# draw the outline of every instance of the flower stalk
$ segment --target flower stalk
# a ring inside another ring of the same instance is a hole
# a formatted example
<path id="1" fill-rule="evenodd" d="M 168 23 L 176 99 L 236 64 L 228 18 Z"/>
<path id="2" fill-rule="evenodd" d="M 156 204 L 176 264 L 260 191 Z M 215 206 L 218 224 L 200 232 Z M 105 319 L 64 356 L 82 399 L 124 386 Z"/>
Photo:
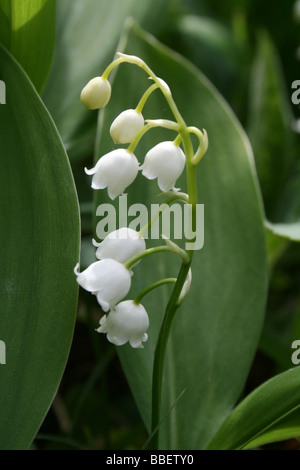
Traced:
<path id="1" fill-rule="evenodd" d="M 173 242 L 169 243 L 165 243 L 167 244 L 155 247 L 149 248 L 142 252 L 137 254 L 124 263 L 124 266 L 128 269 L 129 269 L 139 261 L 147 256 L 161 252 L 170 252 L 178 254 L 182 259 L 184 264 L 188 263 L 189 259 L 186 251 L 182 249 L 177 245 Z"/>
<path id="2" fill-rule="evenodd" d="M 161 411 L 162 385 L 166 350 L 173 321 L 179 305 L 179 298 L 188 275 L 191 266 L 193 254 L 193 249 L 187 252 L 188 258 L 188 262 L 182 264 L 174 287 L 165 311 L 156 346 L 154 357 L 152 383 L 152 412 L 151 429 L 153 436 L 150 445 L 153 449 L 159 449 L 159 427 Z M 197 187 L 196 172 L 196 168 L 192 161 L 194 155 L 194 151 L 189 133 L 185 125 L 180 133 L 186 156 L 187 182 L 187 190 L 189 201 L 192 207 L 192 225 L 194 231 L 196 224 Z"/>
<path id="3" fill-rule="evenodd" d="M 115 67 L 125 62 L 133 64 L 144 70 L 153 83 L 142 96 L 135 109 L 126 110 L 117 117 L 111 127 L 111 136 L 116 143 L 129 143 L 128 149 L 119 149 L 111 152 L 100 159 L 94 168 L 86 173 L 93 175 L 92 188 L 99 189 L 107 188 L 112 200 L 119 195 L 133 182 L 139 169 L 146 178 L 151 179 L 157 178 L 157 182 L 164 195 L 170 196 L 166 202 L 164 208 L 178 198 L 191 206 L 190 224 L 192 231 L 196 234 L 197 219 L 197 185 L 196 168 L 208 148 L 208 140 L 206 131 L 201 132 L 198 128 L 187 125 L 178 109 L 168 85 L 152 71 L 148 65 L 139 57 L 118 53 L 116 58 L 96 81 L 97 102 L 106 102 L 109 94 L 106 90 L 109 76 Z M 101 320 L 98 331 L 106 333 L 109 340 L 118 346 L 128 341 L 134 347 L 142 347 L 142 343 L 149 338 L 145 332 L 148 326 L 146 313 L 140 302 L 145 295 L 164 284 L 174 284 L 165 312 L 159 333 L 154 355 L 152 383 L 152 399 L 151 446 L 154 450 L 159 448 L 159 427 L 161 420 L 162 387 L 166 350 L 175 314 L 187 295 L 191 282 L 191 267 L 194 249 L 184 250 L 163 235 L 165 245 L 144 249 L 142 237 L 162 211 L 160 210 L 146 226 L 136 233 L 135 241 L 116 243 L 109 239 L 97 247 L 99 259 L 105 252 L 109 259 L 96 262 L 95 266 L 100 273 L 104 261 L 108 263 L 117 263 L 120 279 L 124 279 L 124 290 L 129 289 L 127 275 L 136 264 L 147 256 L 161 252 L 171 252 L 181 256 L 182 262 L 177 278 L 165 278 L 153 283 L 138 294 L 133 301 L 125 301 L 113 306 L 109 315 Z M 139 167 L 134 153 L 137 145 L 146 132 L 155 127 L 162 127 L 176 132 L 175 140 L 161 142 L 147 152 L 143 165 Z M 144 119 L 141 113 L 148 99 L 157 88 L 161 91 L 174 117 L 174 121 L 161 119 Z M 186 166 L 187 194 L 181 192 L 173 186 L 183 170 Z M 82 273 L 76 272 L 78 282 L 88 283 L 98 288 L 93 276 L 93 272 Z M 191 135 L 195 135 L 198 140 L 198 149 L 194 151 Z M 99 290 L 97 299 L 103 303 L 103 295 Z M 94 104 L 88 87 L 88 98 Z M 115 299 L 109 299 L 112 305 Z M 106 300 L 105 308 L 110 304 Z M 130 252 L 132 256 L 125 256 Z"/>
<path id="4" fill-rule="evenodd" d="M 134 300 L 134 303 L 139 304 L 145 295 L 146 295 L 153 290 L 163 285 L 170 284 L 175 284 L 177 280 L 177 278 L 164 278 L 166 279 L 162 279 L 148 286 L 139 293 Z"/>

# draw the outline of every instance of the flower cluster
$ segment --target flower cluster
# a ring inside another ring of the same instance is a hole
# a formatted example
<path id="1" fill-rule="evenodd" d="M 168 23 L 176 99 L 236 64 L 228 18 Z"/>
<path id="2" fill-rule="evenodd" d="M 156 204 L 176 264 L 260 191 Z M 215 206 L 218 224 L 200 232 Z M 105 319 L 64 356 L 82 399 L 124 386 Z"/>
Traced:
<path id="1" fill-rule="evenodd" d="M 92 176 L 91 187 L 96 190 L 107 189 L 109 197 L 113 200 L 122 194 L 133 182 L 139 173 L 149 180 L 157 179 L 158 186 L 163 193 L 172 193 L 171 201 L 175 197 L 187 202 L 189 197 L 175 188 L 176 181 L 182 173 L 187 161 L 186 156 L 180 145 L 185 136 L 190 133 L 196 134 L 199 140 L 199 147 L 193 158 L 189 158 L 189 165 L 196 165 L 205 153 L 208 143 L 206 133 L 202 134 L 197 128 L 187 128 L 172 103 L 170 88 L 163 80 L 155 76 L 139 58 L 120 54 L 120 58 L 112 62 L 101 77 L 95 77 L 85 86 L 81 93 L 81 102 L 90 109 L 99 109 L 107 105 L 111 96 L 111 86 L 108 80 L 108 75 L 115 66 L 122 62 L 129 62 L 143 68 L 154 82 L 146 91 L 135 109 L 126 109 L 115 118 L 110 127 L 111 139 L 117 144 L 129 144 L 128 148 L 119 148 L 101 156 L 93 168 L 84 170 L 88 175 Z M 134 267 L 144 257 L 159 251 L 172 251 L 181 256 L 186 266 L 184 270 L 186 277 L 181 279 L 181 286 L 177 296 L 177 307 L 182 303 L 188 292 L 191 282 L 191 256 L 165 237 L 165 245 L 147 250 L 143 235 L 125 226 L 109 234 L 100 244 L 94 241 L 96 261 L 81 273 L 77 264 L 74 271 L 79 285 L 96 296 L 97 300 L 103 311 L 109 313 L 100 319 L 100 327 L 95 331 L 106 334 L 109 341 L 116 345 L 122 345 L 128 342 L 134 348 L 143 348 L 142 343 L 148 340 L 147 331 L 149 324 L 148 314 L 141 303 L 142 297 L 155 288 L 167 283 L 177 283 L 177 278 L 162 279 L 147 287 L 133 300 L 124 300 L 130 290 Z M 160 89 L 171 107 L 176 118 L 176 122 L 164 120 L 144 120 L 143 108 L 150 95 L 155 89 Z M 144 157 L 144 162 L 140 164 L 135 154 L 135 149 L 144 134 L 157 125 L 178 132 L 174 141 L 167 140 L 159 143 L 149 150 Z"/>
<path id="2" fill-rule="evenodd" d="M 145 240 L 135 231 L 129 228 L 124 227 L 109 234 L 100 244 L 94 243 L 97 248 L 95 255 L 98 260 L 92 264 L 82 272 L 78 272 L 78 265 L 74 268 L 78 283 L 81 287 L 95 295 L 99 304 L 104 312 L 110 312 L 107 318 L 106 314 L 100 321 L 101 327 L 96 331 L 106 333 L 109 341 L 117 345 L 125 344 L 128 340 L 133 347 L 142 347 L 142 342 L 147 340 L 146 331 L 149 325 L 148 316 L 143 306 L 130 301 L 122 301 L 129 291 L 131 286 L 132 271 L 125 266 L 126 261 L 144 251 L 146 247 Z"/>
<path id="3" fill-rule="evenodd" d="M 133 183 L 140 169 L 145 177 L 150 180 L 157 178 L 157 183 L 162 192 L 174 191 L 178 190 L 174 187 L 176 181 L 183 171 L 185 164 L 185 156 L 182 150 L 175 142 L 170 141 L 166 141 L 158 144 L 147 152 L 144 163 L 140 166 L 136 157 L 129 147 L 128 149 L 120 148 L 103 155 L 92 169 L 85 169 L 86 174 L 93 176 L 91 185 L 93 189 L 107 189 L 110 198 L 114 199 L 123 193 L 126 188 Z M 120 143 L 130 143 L 134 141 L 134 137 L 138 136 L 144 130 L 144 120 L 142 115 L 133 110 L 126 110 L 116 118 L 111 127 L 111 135 L 115 142 Z"/>

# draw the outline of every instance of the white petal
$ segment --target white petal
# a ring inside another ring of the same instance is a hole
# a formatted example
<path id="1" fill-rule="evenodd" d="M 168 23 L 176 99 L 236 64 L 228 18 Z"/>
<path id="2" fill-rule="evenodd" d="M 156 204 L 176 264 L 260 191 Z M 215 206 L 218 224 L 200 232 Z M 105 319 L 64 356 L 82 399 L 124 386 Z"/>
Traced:
<path id="1" fill-rule="evenodd" d="M 147 312 L 141 304 L 137 305 L 131 300 L 127 300 L 120 303 L 111 311 L 103 324 L 97 331 L 107 334 L 107 339 L 111 342 L 117 345 L 121 345 L 129 342 L 133 348 L 143 348 L 142 342 L 147 341 L 148 337 L 146 330 L 148 329 L 149 323 Z"/>
<path id="2" fill-rule="evenodd" d="M 90 292 L 97 291 L 101 284 L 102 280 L 102 271 L 103 265 L 99 260 L 98 262 L 92 263 L 87 269 L 82 272 L 81 273 L 77 272 L 77 280 L 78 284 L 86 290 Z"/>
<path id="3" fill-rule="evenodd" d="M 177 179 L 181 174 L 185 165 L 185 156 L 182 150 L 171 141 L 166 141 L 158 144 L 147 153 L 143 164 L 141 168 L 142 169 L 142 173 L 146 178 L 151 179 L 158 178 L 158 185 L 163 192 L 166 192 L 174 188 Z"/>
<path id="4" fill-rule="evenodd" d="M 130 271 L 126 269 L 124 265 L 115 260 L 107 258 L 109 259 L 103 259 L 94 263 L 81 273 L 77 273 L 77 281 L 81 287 L 92 293 L 96 293 L 97 299 L 103 310 L 107 311 L 112 308 L 126 296 L 130 288 L 131 282 L 131 275 Z"/>
<path id="5" fill-rule="evenodd" d="M 138 174 L 139 166 L 138 161 L 134 155 L 125 149 L 117 149 L 107 154 L 100 158 L 96 166 L 97 170 L 93 177 L 92 182 L 93 189 L 101 189 L 108 188 L 108 193 L 111 199 L 116 199 L 114 198 L 123 193 L 127 186 L 129 186 L 134 180 Z"/>
<path id="6" fill-rule="evenodd" d="M 143 347 L 141 340 L 129 340 L 129 342 L 132 348 L 138 348 L 142 349 Z"/>
<path id="7" fill-rule="evenodd" d="M 108 333 L 107 336 L 108 341 L 117 346 L 121 346 L 125 344 L 127 341 L 127 339 L 120 339 L 119 337 L 111 335 L 112 334 Z"/>
<path id="8" fill-rule="evenodd" d="M 128 259 L 145 250 L 146 248 L 146 244 L 144 238 L 140 237 L 136 231 L 126 227 L 122 227 L 122 228 L 112 232 L 99 244 L 96 253 L 96 257 L 99 259 L 107 258 L 111 258 L 116 260 L 122 263 L 127 261 Z"/>
<path id="9" fill-rule="evenodd" d="M 97 300 L 99 304 L 104 312 L 108 312 L 109 311 L 111 307 L 109 303 L 102 298 L 102 295 L 104 294 L 98 292 L 97 295 Z"/>
<path id="10" fill-rule="evenodd" d="M 96 171 L 96 167 L 94 167 L 90 169 L 84 168 L 85 173 L 88 175 L 93 175 L 95 174 L 97 170 Z"/>

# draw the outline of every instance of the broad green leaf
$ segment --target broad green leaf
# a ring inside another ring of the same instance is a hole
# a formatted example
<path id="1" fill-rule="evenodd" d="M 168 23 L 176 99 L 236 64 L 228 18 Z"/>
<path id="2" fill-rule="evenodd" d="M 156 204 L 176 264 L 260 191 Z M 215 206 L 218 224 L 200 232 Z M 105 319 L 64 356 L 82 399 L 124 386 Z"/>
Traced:
<path id="1" fill-rule="evenodd" d="M 58 386 L 67 360 L 72 338 L 76 311 L 78 289 L 73 270 L 79 258 L 79 241 L 80 235 L 78 202 L 69 163 L 59 136 L 51 118 L 31 83 L 18 63 L 1 46 L 0 51 L 0 78 L 6 83 L 6 105 L 0 105 L 0 144 L 1 148 L 0 171 L 0 253 L 2 267 L 0 277 L 0 339 L 6 344 L 6 364 L 0 365 L 0 449 L 27 449 L 44 419 Z"/>
<path id="2" fill-rule="evenodd" d="M 241 393 L 258 343 L 263 321 L 267 282 L 266 244 L 261 203 L 257 187 L 251 148 L 246 136 L 229 107 L 211 84 L 193 65 L 158 42 L 133 24 L 123 36 L 121 43 L 126 53 L 140 56 L 170 87 L 178 107 L 187 123 L 207 130 L 211 146 L 198 168 L 199 202 L 205 204 L 205 240 L 203 249 L 194 253 L 192 286 L 188 297 L 175 317 L 167 354 L 163 395 L 165 416 L 182 392 L 187 390 L 163 423 L 161 447 L 165 449 L 201 449 L 205 447 L 229 414 Z M 151 381 L 153 353 L 161 321 L 172 288 L 166 286 L 142 299 L 150 318 L 149 339 L 143 350 L 134 350 L 127 345 L 117 348 L 128 380 L 146 425 L 149 430 L 151 407 Z M 126 108 L 134 107 L 149 84 L 146 74 L 132 65 L 119 66 L 114 78 L 111 101 L 100 114 L 96 153 L 97 158 L 115 148 L 109 135 L 109 128 L 113 119 Z M 176 276 L 181 262 L 169 253 L 144 259 L 135 269 L 129 299 L 151 283 L 164 277 Z M 156 181 L 146 181 L 140 173 L 134 183 L 126 190 L 128 208 L 133 203 L 151 204 L 161 204 L 165 199 L 157 196 L 159 190 Z M 142 164 L 146 151 L 159 141 L 174 139 L 174 132 L 155 129 L 144 136 L 136 150 L 136 156 Z M 155 91 L 144 109 L 144 119 L 171 117 L 162 95 Z M 115 204 L 120 221 L 116 225 L 127 225 L 135 219 L 131 216 L 127 216 L 119 198 Z M 105 189 L 97 193 L 96 206 L 109 201 Z M 175 185 L 186 191 L 185 177 L 181 177 Z M 147 247 L 161 242 L 157 240 L 147 240 Z"/>
<path id="3" fill-rule="evenodd" d="M 0 41 L 11 53 L 19 62 L 27 73 L 38 91 L 41 92 L 45 84 L 50 68 L 55 45 L 56 5 L 56 0 L 3 0 L 0 5 L 0 18 L 1 22 Z"/>
<path id="4" fill-rule="evenodd" d="M 298 437 L 300 434 L 299 415 L 300 401 L 300 368 L 296 367 L 274 377 L 256 389 L 238 405 L 225 422 L 215 437 L 213 438 L 208 447 L 209 450 L 225 450 L 250 448 L 267 443 L 286 439 L 292 437 Z"/>
<path id="5" fill-rule="evenodd" d="M 258 49 L 253 67 L 249 95 L 249 120 L 248 127 L 250 140 L 253 147 L 257 170 L 263 195 L 266 213 L 269 220 L 278 222 L 278 207 L 290 173 L 295 151 L 294 133 L 292 129 L 293 116 L 290 102 L 280 63 L 275 47 L 267 33 L 261 33 L 258 39 Z"/>
<path id="6" fill-rule="evenodd" d="M 256 448 L 266 444 L 274 443 L 287 440 L 294 438 L 299 439 L 300 435 L 300 407 L 299 407 L 277 422 L 267 430 L 260 435 L 255 439 L 247 446 L 244 448 L 247 449 Z"/>
<path id="7" fill-rule="evenodd" d="M 71 159 L 92 153 L 94 146 L 94 139 L 97 113 L 88 112 L 81 104 L 79 98 L 81 90 L 91 78 L 102 73 L 115 51 L 125 19 L 131 16 L 142 23 L 146 23 L 153 30 L 157 29 L 165 16 L 168 0 L 83 0 L 64 0 L 57 3 L 57 46 L 52 71 L 43 98 L 57 126 L 70 155 Z"/>

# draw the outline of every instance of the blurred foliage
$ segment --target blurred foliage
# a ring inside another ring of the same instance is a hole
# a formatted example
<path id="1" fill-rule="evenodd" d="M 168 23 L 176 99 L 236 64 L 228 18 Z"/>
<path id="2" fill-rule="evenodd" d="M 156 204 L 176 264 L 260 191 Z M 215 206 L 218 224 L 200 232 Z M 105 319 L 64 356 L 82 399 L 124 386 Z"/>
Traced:
<path id="1" fill-rule="evenodd" d="M 34 3 L 29 0 L 2 0 L 0 7 L 0 41 L 11 53 L 19 62 L 30 77 L 37 90 L 41 93 L 47 80 L 55 47 L 55 34 L 56 0 L 36 0 Z"/>

